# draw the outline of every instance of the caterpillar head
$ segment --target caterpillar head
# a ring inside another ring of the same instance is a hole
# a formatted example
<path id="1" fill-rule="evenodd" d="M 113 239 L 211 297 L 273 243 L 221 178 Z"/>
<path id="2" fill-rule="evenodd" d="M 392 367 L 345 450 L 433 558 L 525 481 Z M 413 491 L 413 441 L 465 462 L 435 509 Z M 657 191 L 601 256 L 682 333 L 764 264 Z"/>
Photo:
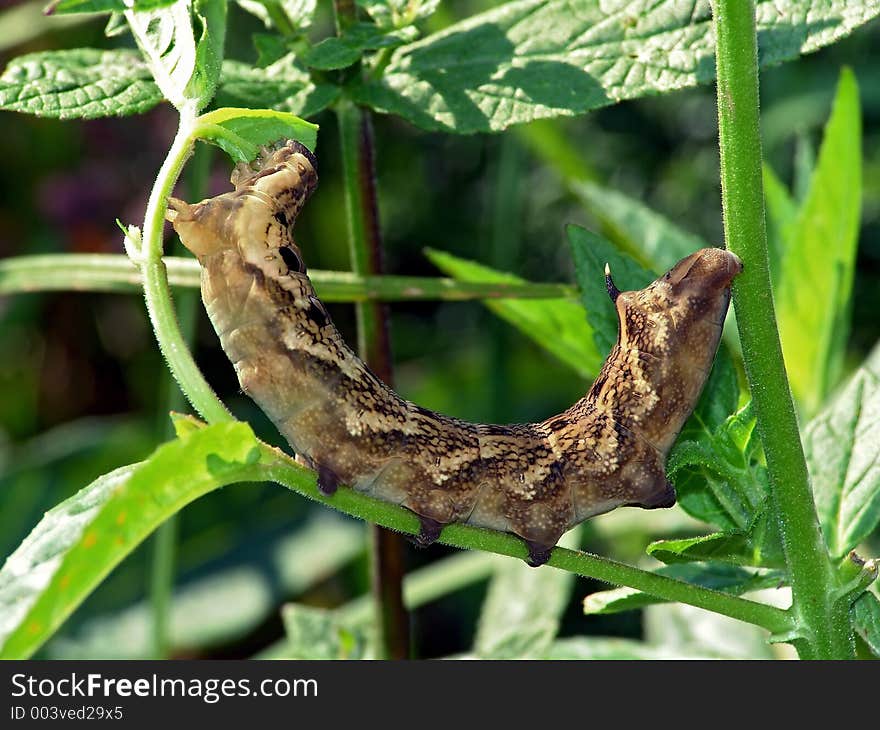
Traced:
<path id="1" fill-rule="evenodd" d="M 731 282 L 742 270 L 742 263 L 736 255 L 720 248 L 707 248 L 696 252 L 681 260 L 666 273 L 642 290 L 623 292 L 618 291 L 606 266 L 606 284 L 610 295 L 616 306 L 620 325 L 620 344 L 658 355 L 666 354 L 675 342 L 683 347 L 695 346 L 702 352 L 706 347 L 700 347 L 699 339 L 711 340 L 720 334 L 729 303 Z"/>
<path id="2" fill-rule="evenodd" d="M 233 247 L 243 259 L 262 266 L 268 259 L 283 259 L 282 263 L 303 261 L 292 240 L 291 229 L 303 205 L 317 186 L 316 157 L 299 142 L 288 140 L 279 146 L 263 149 L 255 161 L 249 164 L 238 163 L 230 178 L 236 189 L 231 192 L 190 205 L 175 198 L 169 199 L 168 217 L 186 247 L 202 260 Z M 287 250 L 286 259 L 281 256 Z"/>

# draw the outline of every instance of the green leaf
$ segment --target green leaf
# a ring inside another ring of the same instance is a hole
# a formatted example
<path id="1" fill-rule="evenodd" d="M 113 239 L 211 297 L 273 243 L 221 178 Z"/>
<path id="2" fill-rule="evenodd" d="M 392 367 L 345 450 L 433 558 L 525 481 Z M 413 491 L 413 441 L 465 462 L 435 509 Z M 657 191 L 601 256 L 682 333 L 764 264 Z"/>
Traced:
<path id="1" fill-rule="evenodd" d="M 747 531 L 755 524 L 759 515 L 769 508 L 766 467 L 760 462 L 754 417 L 750 403 L 716 426 L 704 412 L 696 412 L 670 454 L 667 464 L 667 472 L 676 487 L 679 503 L 683 509 L 696 518 L 715 525 L 726 531 Z M 711 394 L 710 387 L 703 392 Z"/>
<path id="2" fill-rule="evenodd" d="M 281 59 L 288 54 L 289 49 L 285 39 L 278 35 L 273 33 L 256 33 L 251 37 L 257 54 L 256 66 L 259 68 L 265 68 L 270 66 Z"/>
<path id="3" fill-rule="evenodd" d="M 633 256 L 646 260 L 655 271 L 664 271 L 670 269 L 679 260 L 696 251 L 709 246 L 703 239 L 682 229 L 670 220 L 637 200 L 617 191 L 586 181 L 580 181 L 572 184 L 572 192 L 582 200 L 589 210 L 611 229 L 609 235 Z"/>
<path id="4" fill-rule="evenodd" d="M 221 558 L 223 569 L 207 571 L 201 566 L 196 577 L 177 583 L 170 605 L 169 630 L 170 654 L 189 654 L 242 639 L 276 614 L 279 603 L 301 593 L 332 577 L 344 566 L 363 553 L 365 548 L 365 532 L 361 524 L 342 518 L 328 510 L 320 509 L 305 523 L 259 547 L 255 558 L 244 563 L 236 559 L 232 566 Z M 62 659 L 148 659 L 152 657 L 152 606 L 149 600 L 143 600 L 120 611 L 88 620 L 71 635 L 67 632 L 53 639 L 46 647 L 48 657 Z M 234 543 L 228 547 L 227 558 L 237 550 L 239 557 L 242 545 Z M 248 550 L 256 548 L 251 537 Z"/>
<path id="5" fill-rule="evenodd" d="M 357 23 L 344 30 L 343 36 L 334 36 L 325 39 L 308 50 L 303 58 L 303 64 L 321 70 L 331 70 L 345 68 L 358 61 L 365 51 L 398 46 L 414 38 L 418 33 L 412 25 L 392 32 L 383 31 L 375 25 L 368 23 Z"/>
<path id="6" fill-rule="evenodd" d="M 345 68 L 357 62 L 361 56 L 361 50 L 347 43 L 339 37 L 329 37 L 310 48 L 303 58 L 303 62 L 308 66 L 321 70 L 331 70 Z"/>
<path id="7" fill-rule="evenodd" d="M 324 83 L 314 84 L 306 71 L 298 66 L 293 55 L 289 54 L 267 67 L 260 69 L 236 61 L 226 61 L 223 66 L 223 75 L 215 100 L 217 106 L 244 107 L 256 109 L 265 108 L 294 113 L 302 117 L 313 116 L 334 102 L 341 92 L 338 86 Z"/>
<path id="8" fill-rule="evenodd" d="M 784 568 L 786 564 L 777 530 L 770 530 L 769 522 L 765 518 L 766 512 L 762 512 L 755 524 L 745 531 L 723 532 L 687 539 L 654 541 L 648 546 L 647 553 L 660 561 L 668 564 L 711 561 L 736 565 L 775 568 Z"/>
<path id="9" fill-rule="evenodd" d="M 595 347 L 592 330 L 586 319 L 583 308 L 577 302 L 557 299 L 549 300 L 512 300 L 496 299 L 483 302 L 489 309 L 521 331 L 585 378 L 593 378 L 599 370 L 603 357 Z M 459 258 L 447 253 L 430 250 L 425 253 L 434 265 L 457 280 L 506 283 L 524 283 L 523 279 L 508 273 L 498 271 L 477 263 Z"/>
<path id="10" fill-rule="evenodd" d="M 849 325 L 849 315 L 861 208 L 861 128 L 858 90 L 853 73 L 846 68 L 841 75 L 831 116 L 826 126 L 817 164 L 810 182 L 809 191 L 795 221 L 784 230 L 785 241 L 777 293 L 775 299 L 780 336 L 791 387 L 803 413 L 808 416 L 815 413 L 839 378 Z"/>
<path id="11" fill-rule="evenodd" d="M 296 604 L 284 605 L 282 613 L 289 646 L 284 658 L 293 659 L 355 659 L 372 658 L 367 636 L 363 631 L 350 625 L 337 612 L 333 611 Z"/>
<path id="12" fill-rule="evenodd" d="M 48 512 L 29 536 L 7 560 L 0 573 L 0 658 L 27 658 L 51 635 L 101 580 L 163 521 L 196 498 L 227 483 L 259 455 L 258 444 L 249 426 L 241 422 L 210 426 L 159 447 L 145 462 L 120 468 L 100 478 Z"/>
<path id="13" fill-rule="evenodd" d="M 768 643 L 768 635 L 766 631 L 754 625 L 681 603 L 671 603 L 649 606 L 645 609 L 643 619 L 643 631 L 646 642 L 668 657 L 688 657 L 752 659 L 775 659 L 772 647 Z"/>
<path id="14" fill-rule="evenodd" d="M 778 586 L 784 575 L 776 570 L 761 573 L 730 565 L 688 563 L 663 566 L 652 572 L 703 587 L 737 595 L 756 590 Z M 643 608 L 650 605 L 665 603 L 663 599 L 652 596 L 632 588 L 624 587 L 594 593 L 583 599 L 584 614 L 610 614 Z"/>
<path id="15" fill-rule="evenodd" d="M 202 109 L 213 97 L 221 72 L 226 23 L 226 0 L 178 0 L 174 4 L 158 9 L 140 12 L 127 10 L 125 16 L 155 80 L 165 98 L 180 111 L 186 108 Z"/>
<path id="16" fill-rule="evenodd" d="M 395 51 L 381 78 L 370 80 L 352 90 L 357 101 L 384 113 L 396 114 L 425 129 L 459 133 L 498 132 L 512 125 L 542 118 L 576 115 L 626 99 L 712 82 L 714 78 L 714 32 L 708 0 L 682 3 L 677 0 L 662 0 L 645 6 L 594 0 L 519 0 L 501 5 Z M 826 46 L 879 14 L 877 2 L 854 5 L 846 0 L 762 0 L 756 7 L 762 66 L 771 65 Z"/>
<path id="17" fill-rule="evenodd" d="M 612 277 L 617 287 L 622 291 L 641 289 L 653 280 L 654 276 L 626 254 L 622 253 L 604 238 L 586 229 L 573 225 L 567 225 L 566 231 L 575 265 L 576 278 L 582 293 L 582 300 L 588 321 L 592 327 L 597 350 L 602 353 L 608 353 L 616 342 L 618 335 L 618 325 L 616 309 L 607 292 L 604 269 L 606 264 L 610 267 Z"/>
<path id="18" fill-rule="evenodd" d="M 162 94 L 152 80 L 149 70 L 136 52 L 123 50 L 110 51 L 82 48 L 73 50 L 47 51 L 24 55 L 12 60 L 0 78 L 0 108 L 42 116 L 62 119 L 99 117 L 143 113 L 162 101 Z"/>
<path id="19" fill-rule="evenodd" d="M 238 5 L 263 21 L 266 27 L 275 27 L 286 35 L 293 35 L 300 34 L 309 28 L 313 21 L 317 6 L 317 0 L 237 0 Z"/>
<path id="20" fill-rule="evenodd" d="M 768 251 L 771 276 L 775 290 L 780 280 L 782 262 L 785 255 L 786 245 L 786 232 L 795 223 L 798 213 L 798 206 L 787 189 L 766 162 L 763 167 L 763 182 L 767 219 Z"/>
<path id="21" fill-rule="evenodd" d="M 804 448 L 824 537 L 832 556 L 840 558 L 875 530 L 880 519 L 880 376 L 880 345 L 878 345 L 843 389 L 826 408 L 807 425 L 803 436 Z"/>
<path id="22" fill-rule="evenodd" d="M 228 108 L 221 108 L 198 117 L 193 136 L 212 142 L 221 148 L 236 162 L 250 162 L 256 158 L 261 146 L 268 145 L 283 139 L 292 139 L 300 142 L 313 152 L 316 145 L 318 127 L 289 113 L 269 110 L 259 110 Z"/>
<path id="23" fill-rule="evenodd" d="M 155 9 L 170 5 L 177 0 L 55 0 L 46 6 L 45 15 L 54 14 L 59 15 L 79 13 L 103 13 L 116 12 L 121 13 L 127 10 L 134 10 L 138 11 Z"/>
<path id="24" fill-rule="evenodd" d="M 880 601 L 875 594 L 867 590 L 854 604 L 853 625 L 856 631 L 866 643 L 875 656 L 880 657 Z"/>
<path id="25" fill-rule="evenodd" d="M 490 584 L 480 617 L 474 650 L 478 657 L 494 659 L 539 658 L 557 635 L 561 616 L 569 600 L 574 578 L 574 574 L 549 568 L 535 569 L 519 562 L 498 558 L 495 574 Z M 563 547 L 576 548 L 579 543 L 580 529 L 576 528 L 565 535 L 560 542 Z"/>

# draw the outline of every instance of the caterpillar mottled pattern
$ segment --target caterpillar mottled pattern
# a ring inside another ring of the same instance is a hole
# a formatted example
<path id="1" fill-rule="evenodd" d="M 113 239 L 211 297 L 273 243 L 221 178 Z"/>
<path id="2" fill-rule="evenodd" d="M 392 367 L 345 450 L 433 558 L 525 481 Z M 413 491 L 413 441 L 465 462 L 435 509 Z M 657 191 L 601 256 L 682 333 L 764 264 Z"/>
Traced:
<path id="1" fill-rule="evenodd" d="M 619 316 L 619 337 L 588 393 L 564 412 L 540 423 L 511 425 L 475 424 L 448 417 L 408 402 L 379 380 L 344 342 L 314 290 L 291 230 L 300 210 L 317 185 L 316 158 L 298 142 L 288 142 L 274 151 L 266 150 L 253 166 L 239 165 L 232 176 L 234 191 L 191 205 L 171 199 L 169 217 L 185 245 L 197 256 L 202 268 L 202 295 L 208 313 L 243 388 L 274 422 L 303 463 L 317 471 L 319 487 L 328 495 L 341 483 L 412 510 L 422 521 L 421 543 L 433 542 L 445 523 L 462 522 L 519 535 L 528 545 L 531 565 L 543 563 L 562 534 L 585 519 L 624 505 L 652 508 L 673 506 L 676 495 L 665 474 L 665 458 L 697 401 L 714 360 L 730 298 L 730 282 L 743 268 L 735 255 L 714 247 L 691 254 L 642 291 L 618 292 L 607 273 L 606 284 Z"/>

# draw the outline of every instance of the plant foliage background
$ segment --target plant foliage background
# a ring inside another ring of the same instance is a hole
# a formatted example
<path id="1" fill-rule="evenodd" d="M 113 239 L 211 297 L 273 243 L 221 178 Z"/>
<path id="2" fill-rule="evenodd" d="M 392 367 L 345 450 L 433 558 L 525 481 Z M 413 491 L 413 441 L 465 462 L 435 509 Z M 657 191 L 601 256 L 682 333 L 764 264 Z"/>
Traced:
<path id="1" fill-rule="evenodd" d="M 175 300 L 202 371 L 242 423 L 201 427 L 186 418 L 169 425 L 168 411 L 185 409 L 156 346 L 130 264 L 121 259 L 20 259 L 35 254 L 124 254 L 117 222 L 140 225 L 154 179 L 176 131 L 176 107 L 268 107 L 319 123 L 320 189 L 296 224 L 310 271 L 350 269 L 337 110 L 352 101 L 373 110 L 380 215 L 389 274 L 409 278 L 366 283 L 316 274 L 315 281 L 350 343 L 357 340 L 351 305 L 374 290 L 390 300 L 396 383 L 404 397 L 444 413 L 483 422 L 539 421 L 582 395 L 616 336 L 600 271 L 608 260 L 622 289 L 641 286 L 687 252 L 722 241 L 711 15 L 708 3 L 492 2 L 361 0 L 360 20 L 335 37 L 331 4 L 311 0 L 139 1 L 136 14 L 113 0 L 62 0 L 48 18 L 36 3 L 5 4 L 0 14 L 0 107 L 0 153 L 0 554 L 11 557 L 0 573 L 0 642 L 4 654 L 52 657 L 362 657 L 377 653 L 368 598 L 365 525 L 263 481 L 280 475 L 260 440 L 280 445 L 281 439 L 239 388 L 191 287 L 175 288 Z M 770 263 L 781 336 L 824 536 L 832 557 L 879 553 L 880 321 L 880 58 L 877 2 L 757 2 Z M 781 656 L 761 628 L 548 568 L 530 570 L 514 559 L 439 547 L 407 553 L 415 653 L 419 656 L 614 658 Z M 729 329 L 704 400 L 669 462 L 681 506 L 655 513 L 626 509 L 593 520 L 567 535 L 565 545 L 613 557 L 687 582 L 787 606 L 784 564 L 734 327 Z M 180 197 L 205 197 L 228 187 L 229 158 L 219 149 L 200 144 L 177 190 Z M 880 651 L 880 603 L 870 591 L 854 604 L 858 653 Z M 252 129 L 232 122 L 213 138 L 226 152 L 245 156 Z M 142 539 L 185 505 L 163 548 Z M 192 283 L 192 268 L 170 266 L 171 283 Z M 303 490 L 310 488 L 303 475 L 284 473 Z M 172 571 L 173 594 L 162 597 Z"/>

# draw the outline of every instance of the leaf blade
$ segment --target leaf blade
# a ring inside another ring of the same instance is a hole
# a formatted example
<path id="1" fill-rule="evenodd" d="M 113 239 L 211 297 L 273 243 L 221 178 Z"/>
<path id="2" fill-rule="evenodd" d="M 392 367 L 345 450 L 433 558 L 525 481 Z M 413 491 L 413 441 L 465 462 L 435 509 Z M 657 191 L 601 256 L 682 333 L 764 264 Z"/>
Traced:
<path id="1" fill-rule="evenodd" d="M 875 346 L 874 350 L 834 400 L 806 426 L 803 438 L 805 454 L 813 486 L 817 509 L 824 537 L 832 555 L 841 558 L 874 530 L 880 521 L 880 455 L 875 448 L 880 441 L 880 346 Z"/>
<path id="2" fill-rule="evenodd" d="M 794 223 L 783 231 L 784 245 L 776 295 L 777 318 L 786 366 L 793 392 L 804 414 L 809 416 L 816 412 L 839 376 L 842 366 L 843 350 L 849 327 L 849 309 L 853 283 L 861 204 L 861 129 L 858 89 L 853 73 L 846 68 L 841 74 L 831 115 L 826 126 L 817 164 L 814 170 L 807 196 Z"/>
<path id="3" fill-rule="evenodd" d="M 200 429 L 187 438 L 174 440 L 161 446 L 145 462 L 120 468 L 102 477 L 50 511 L 29 536 L 7 560 L 0 572 L 0 636 L 2 657 L 27 657 L 61 624 L 97 583 L 159 524 L 185 504 L 226 483 L 223 478 L 235 473 L 237 464 L 251 463 L 255 454 L 259 457 L 257 442 L 249 425 L 230 422 Z"/>
<path id="4" fill-rule="evenodd" d="M 489 309 L 513 325 L 584 377 L 592 378 L 597 373 L 603 358 L 593 343 L 592 331 L 581 306 L 574 301 L 562 300 L 510 300 L 499 299 L 484 302 Z M 525 283 L 519 277 L 443 252 L 430 250 L 426 252 L 427 256 L 440 270 L 458 280 L 506 283 Z"/>
<path id="5" fill-rule="evenodd" d="M 149 70 L 136 52 L 124 50 L 108 51 L 82 48 L 70 50 L 36 52 L 13 59 L 0 77 L 0 108 L 57 119 L 92 118 L 143 113 L 162 101 L 162 94 L 152 79 Z"/>
<path id="6" fill-rule="evenodd" d="M 634 13 L 630 3 L 605 3 L 598 0 L 517 0 L 480 14 L 397 50 L 381 78 L 352 89 L 356 100 L 380 112 L 400 115 L 424 129 L 459 133 L 494 132 L 535 119 L 575 115 L 625 99 L 707 83 L 714 78 L 714 34 L 708 0 L 685 4 L 671 0 L 649 4 Z M 756 3 L 761 65 L 775 64 L 832 43 L 880 13 L 880 6 L 873 1 L 854 7 L 844 1 L 791 0 L 783 5 L 769 0 Z"/>

